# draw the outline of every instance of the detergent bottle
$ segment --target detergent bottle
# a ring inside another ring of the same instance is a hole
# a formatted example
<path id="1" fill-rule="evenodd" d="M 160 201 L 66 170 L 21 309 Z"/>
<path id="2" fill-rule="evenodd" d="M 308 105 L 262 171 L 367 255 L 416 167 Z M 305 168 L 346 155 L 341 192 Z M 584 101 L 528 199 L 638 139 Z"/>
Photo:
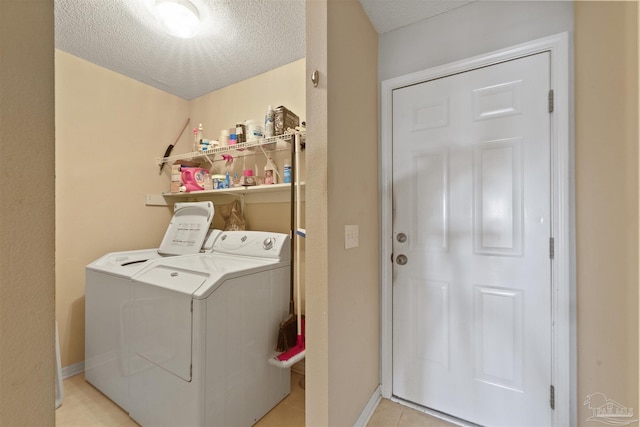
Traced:
<path id="1" fill-rule="evenodd" d="M 204 190 L 205 182 L 210 179 L 208 170 L 202 168 L 192 167 L 187 167 L 183 166 L 181 169 L 181 179 L 183 184 L 186 189 L 186 192 L 197 191 Z"/>

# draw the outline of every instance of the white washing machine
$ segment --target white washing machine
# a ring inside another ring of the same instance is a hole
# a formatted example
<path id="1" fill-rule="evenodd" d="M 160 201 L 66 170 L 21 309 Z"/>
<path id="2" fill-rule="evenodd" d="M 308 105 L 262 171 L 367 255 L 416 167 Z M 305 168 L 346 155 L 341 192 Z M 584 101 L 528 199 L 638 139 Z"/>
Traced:
<path id="1" fill-rule="evenodd" d="M 174 256 L 199 253 L 203 247 L 203 240 L 205 250 L 210 250 L 219 230 L 208 230 L 214 214 L 214 208 L 212 202 L 199 202 L 195 203 L 175 203 L 174 214 L 159 248 L 109 253 L 86 266 L 85 297 L 85 379 L 125 410 L 128 410 L 129 394 L 128 378 L 132 369 L 130 351 L 131 281 L 131 277 L 146 266 L 151 260 Z"/>
<path id="2" fill-rule="evenodd" d="M 247 427 L 252 425 L 290 393 L 290 370 L 273 366 L 267 362 L 273 355 L 280 323 L 288 314 L 290 262 L 290 240 L 289 235 L 265 232 L 232 231 L 222 233 L 214 242 L 213 253 L 156 260 L 146 266 L 133 277 L 131 353 L 140 361 L 130 377 L 130 401 L 128 405 L 130 416 L 143 426 L 173 426 Z"/>

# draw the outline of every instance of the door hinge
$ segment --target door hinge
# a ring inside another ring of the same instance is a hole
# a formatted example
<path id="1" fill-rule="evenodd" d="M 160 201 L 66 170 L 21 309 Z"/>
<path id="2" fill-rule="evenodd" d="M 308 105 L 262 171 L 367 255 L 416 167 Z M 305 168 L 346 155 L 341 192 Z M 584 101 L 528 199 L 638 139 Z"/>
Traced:
<path id="1" fill-rule="evenodd" d="M 552 259 L 553 260 L 555 256 L 555 250 L 554 239 L 552 236 L 549 240 L 549 253 L 550 259 Z"/>
<path id="2" fill-rule="evenodd" d="M 553 385 L 551 385 L 550 388 L 550 405 L 551 409 L 555 409 L 555 389 Z"/>
<path id="3" fill-rule="evenodd" d="M 548 94 L 548 112 L 551 113 L 554 111 L 554 91 L 551 89 Z"/>
<path id="4" fill-rule="evenodd" d="M 191 313 L 193 313 L 193 300 L 192 298 L 190 305 Z"/>

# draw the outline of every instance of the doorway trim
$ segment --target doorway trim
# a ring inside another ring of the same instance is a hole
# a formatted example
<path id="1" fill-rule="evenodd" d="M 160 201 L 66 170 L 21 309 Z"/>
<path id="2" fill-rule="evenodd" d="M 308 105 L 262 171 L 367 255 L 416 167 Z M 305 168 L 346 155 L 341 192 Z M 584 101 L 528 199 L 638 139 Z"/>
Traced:
<path id="1" fill-rule="evenodd" d="M 551 230 L 554 241 L 554 258 L 552 266 L 552 321 L 554 325 L 552 332 L 552 383 L 555 394 L 555 408 L 553 416 L 554 426 L 575 425 L 577 414 L 576 329 L 575 312 L 575 261 L 573 151 L 570 112 L 570 79 L 569 33 L 565 32 L 507 48 L 383 81 L 381 85 L 380 195 L 381 277 L 381 393 L 383 398 L 393 399 L 392 347 L 393 343 L 392 330 L 392 211 L 393 206 L 392 191 L 392 96 L 395 89 L 543 52 L 551 52 L 551 87 L 554 93 L 553 112 L 550 119 L 551 127 Z"/>

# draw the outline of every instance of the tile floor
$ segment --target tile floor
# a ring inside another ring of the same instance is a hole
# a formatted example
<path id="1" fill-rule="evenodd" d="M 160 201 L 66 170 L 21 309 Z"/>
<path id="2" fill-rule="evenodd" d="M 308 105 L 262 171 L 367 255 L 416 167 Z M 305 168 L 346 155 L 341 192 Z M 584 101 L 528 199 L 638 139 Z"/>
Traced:
<path id="1" fill-rule="evenodd" d="M 413 409 L 385 399 L 382 399 L 373 414 L 366 427 L 456 427 L 455 425 Z"/>
<path id="2" fill-rule="evenodd" d="M 134 427 L 139 426 L 125 412 L 91 385 L 84 380 L 84 374 L 79 374 L 64 380 L 64 398 L 62 404 L 56 411 L 56 427 Z M 254 427 L 305 427 L 305 390 L 300 386 L 305 377 L 292 371 L 291 378 L 291 394 L 258 422 Z M 383 399 L 376 409 L 366 427 L 454 427 L 454 425 L 393 402 Z"/>
<path id="3" fill-rule="evenodd" d="M 63 398 L 61 406 L 56 411 L 56 426 L 61 427 L 112 427 L 139 426 L 123 410 L 100 392 L 84 380 L 84 373 L 63 380 Z"/>

